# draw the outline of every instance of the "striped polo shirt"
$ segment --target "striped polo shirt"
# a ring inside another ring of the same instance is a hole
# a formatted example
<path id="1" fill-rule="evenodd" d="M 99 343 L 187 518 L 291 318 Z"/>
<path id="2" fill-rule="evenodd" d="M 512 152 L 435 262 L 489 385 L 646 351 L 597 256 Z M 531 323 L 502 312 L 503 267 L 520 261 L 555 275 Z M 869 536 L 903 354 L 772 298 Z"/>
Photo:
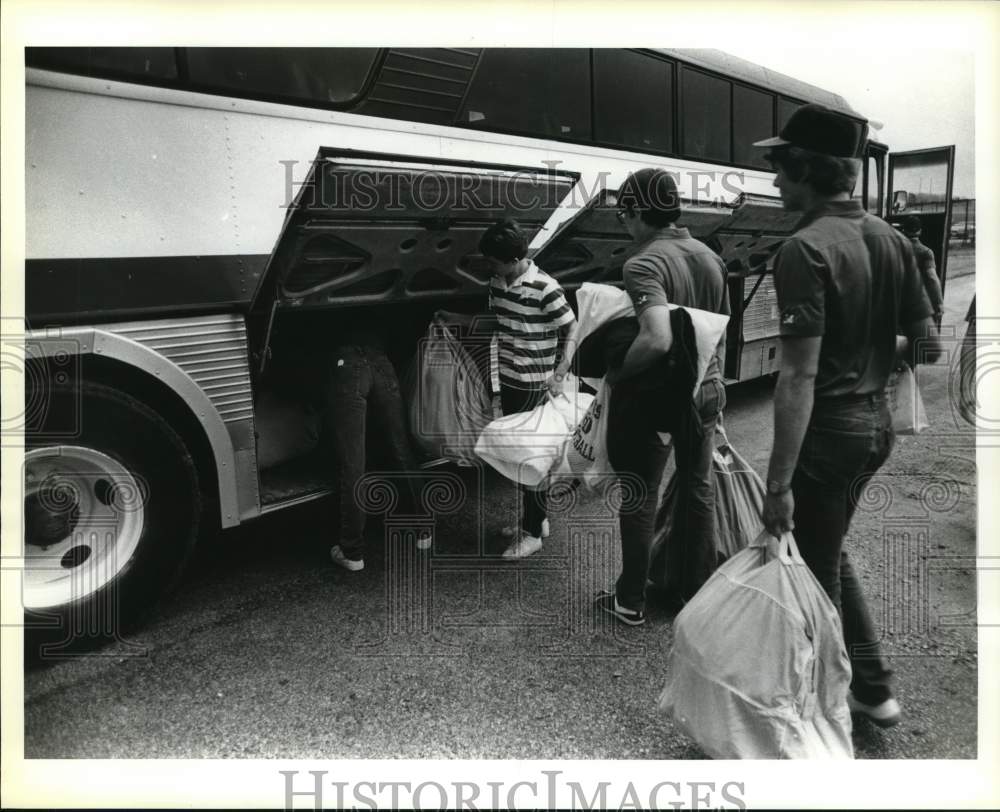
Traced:
<path id="1" fill-rule="evenodd" d="M 575 317 L 559 284 L 551 277 L 529 261 L 528 270 L 509 283 L 495 275 L 490 282 L 490 310 L 495 314 L 498 324 L 491 361 L 492 380 L 494 391 L 499 391 L 501 384 L 521 389 L 540 388 L 550 377 L 556 364 L 556 354 L 561 329 L 573 324 Z"/>

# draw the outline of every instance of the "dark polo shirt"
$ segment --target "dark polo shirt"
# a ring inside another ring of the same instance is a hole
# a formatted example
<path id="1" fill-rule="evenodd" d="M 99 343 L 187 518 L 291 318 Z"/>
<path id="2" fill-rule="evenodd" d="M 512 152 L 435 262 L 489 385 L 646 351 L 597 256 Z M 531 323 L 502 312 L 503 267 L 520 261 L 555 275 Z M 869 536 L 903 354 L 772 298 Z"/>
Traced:
<path id="1" fill-rule="evenodd" d="M 782 247 L 777 259 L 774 278 L 780 316 L 781 336 L 823 337 L 814 394 L 818 398 L 873 394 L 883 391 L 894 364 L 896 335 L 903 334 L 903 326 L 933 315 L 909 240 L 884 221 L 865 212 L 857 200 L 829 202 L 805 214 L 793 234 Z"/>
<path id="2" fill-rule="evenodd" d="M 624 283 L 637 316 L 650 306 L 673 304 L 730 316 L 725 264 L 722 259 L 703 243 L 691 237 L 687 228 L 664 228 L 639 247 L 635 254 L 625 262 L 623 270 Z M 716 354 L 706 371 L 705 382 L 720 379 L 725 347 L 725 334 L 722 336 Z"/>

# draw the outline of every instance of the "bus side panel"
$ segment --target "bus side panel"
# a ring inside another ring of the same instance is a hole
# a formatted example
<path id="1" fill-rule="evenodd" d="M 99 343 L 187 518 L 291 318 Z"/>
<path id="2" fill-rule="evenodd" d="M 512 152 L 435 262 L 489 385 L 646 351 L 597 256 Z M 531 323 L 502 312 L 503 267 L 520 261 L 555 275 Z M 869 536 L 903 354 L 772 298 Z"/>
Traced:
<path id="1" fill-rule="evenodd" d="M 28 267 L 27 310 L 35 323 L 92 322 L 246 308 L 280 233 L 285 214 L 321 146 L 421 157 L 555 167 L 581 173 L 581 183 L 534 242 L 535 249 L 605 185 L 616 188 L 627 173 L 643 166 L 657 165 L 676 173 L 683 198 L 733 201 L 740 192 L 766 193 L 771 187 L 768 173 L 535 139 L 241 100 L 33 71 L 26 92 L 26 227 Z"/>

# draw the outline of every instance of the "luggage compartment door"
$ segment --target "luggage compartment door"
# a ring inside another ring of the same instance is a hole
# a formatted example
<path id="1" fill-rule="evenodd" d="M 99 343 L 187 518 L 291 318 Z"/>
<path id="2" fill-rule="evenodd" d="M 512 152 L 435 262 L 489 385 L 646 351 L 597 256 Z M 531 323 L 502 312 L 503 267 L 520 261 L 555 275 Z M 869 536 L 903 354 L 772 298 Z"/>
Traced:
<path id="1" fill-rule="evenodd" d="M 250 307 L 251 347 L 262 369 L 271 324 L 277 308 L 340 308 L 423 300 L 438 301 L 486 293 L 490 270 L 477 248 L 482 234 L 492 223 L 505 218 L 516 219 L 531 240 L 578 181 L 578 173 L 544 168 L 455 161 L 321 148 L 290 210 Z"/>

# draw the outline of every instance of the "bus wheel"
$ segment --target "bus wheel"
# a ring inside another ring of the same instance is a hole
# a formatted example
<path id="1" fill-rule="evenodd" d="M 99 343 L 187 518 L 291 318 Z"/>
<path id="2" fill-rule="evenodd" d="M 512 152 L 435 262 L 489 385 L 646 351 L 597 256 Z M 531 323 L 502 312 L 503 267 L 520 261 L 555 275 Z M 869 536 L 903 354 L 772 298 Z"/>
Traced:
<path id="1" fill-rule="evenodd" d="M 161 416 L 140 401 L 104 385 L 88 382 L 75 387 L 54 386 L 45 393 L 45 424 L 37 435 L 26 437 L 24 472 L 24 566 L 23 589 L 28 655 L 57 656 L 60 650 L 117 638 L 140 621 L 157 598 L 176 582 L 193 550 L 199 527 L 201 502 L 195 465 L 183 441 Z M 51 440 L 57 426 L 78 426 L 73 435 Z"/>

